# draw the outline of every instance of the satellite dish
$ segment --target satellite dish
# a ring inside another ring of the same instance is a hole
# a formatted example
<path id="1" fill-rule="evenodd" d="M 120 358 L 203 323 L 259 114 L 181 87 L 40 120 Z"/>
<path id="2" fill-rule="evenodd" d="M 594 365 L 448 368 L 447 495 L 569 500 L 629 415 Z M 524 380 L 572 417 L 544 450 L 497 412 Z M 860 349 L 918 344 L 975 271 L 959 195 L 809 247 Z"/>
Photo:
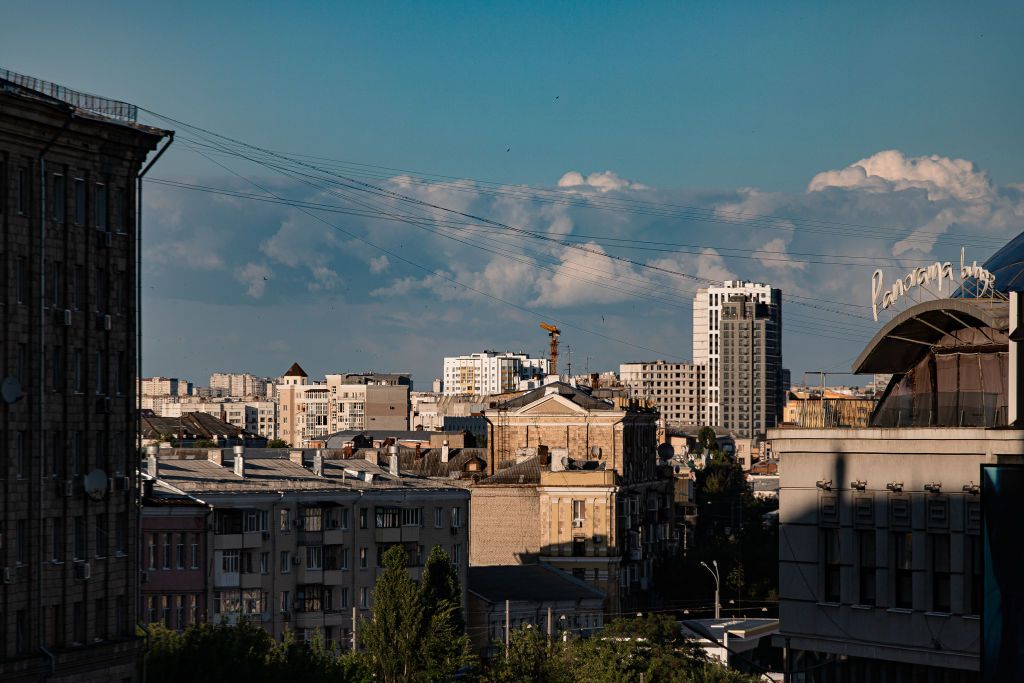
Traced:
<path id="1" fill-rule="evenodd" d="M 84 477 L 84 489 L 87 495 L 92 499 L 98 501 L 103 499 L 107 493 L 108 483 L 108 478 L 105 472 L 99 469 L 93 469 Z"/>
<path id="2" fill-rule="evenodd" d="M 5 403 L 12 404 L 21 398 L 22 394 L 20 381 L 14 377 L 6 377 L 0 384 L 0 397 Z"/>

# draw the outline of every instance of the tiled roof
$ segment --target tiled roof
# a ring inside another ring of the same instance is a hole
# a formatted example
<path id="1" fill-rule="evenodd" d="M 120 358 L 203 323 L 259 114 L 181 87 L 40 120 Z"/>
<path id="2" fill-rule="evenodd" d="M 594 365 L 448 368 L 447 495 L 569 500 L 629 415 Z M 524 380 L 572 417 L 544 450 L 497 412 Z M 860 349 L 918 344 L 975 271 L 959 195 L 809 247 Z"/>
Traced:
<path id="1" fill-rule="evenodd" d="M 236 426 L 226 422 L 210 414 L 202 412 L 187 412 L 178 417 L 161 417 L 144 413 L 140 417 L 140 428 L 143 434 L 144 438 L 151 439 L 159 438 L 166 434 L 187 435 L 195 438 L 208 439 L 215 439 L 222 436 L 226 437 L 255 436 L 248 433 Z"/>
<path id="2" fill-rule="evenodd" d="M 496 406 L 496 410 L 512 410 L 527 406 L 555 392 L 559 395 L 588 410 L 616 410 L 615 406 L 611 402 L 596 398 L 584 391 L 563 382 L 554 382 L 533 390 Z"/>
<path id="3" fill-rule="evenodd" d="M 506 600 L 535 602 L 577 600 L 588 600 L 603 601 L 605 594 L 564 572 L 544 564 L 528 565 L 476 566 L 469 567 L 467 589 L 492 604 L 498 604 Z"/>
<path id="4" fill-rule="evenodd" d="M 293 376 L 298 377 L 308 377 L 308 375 L 301 367 L 296 361 L 283 375 L 285 377 L 289 377 Z"/>

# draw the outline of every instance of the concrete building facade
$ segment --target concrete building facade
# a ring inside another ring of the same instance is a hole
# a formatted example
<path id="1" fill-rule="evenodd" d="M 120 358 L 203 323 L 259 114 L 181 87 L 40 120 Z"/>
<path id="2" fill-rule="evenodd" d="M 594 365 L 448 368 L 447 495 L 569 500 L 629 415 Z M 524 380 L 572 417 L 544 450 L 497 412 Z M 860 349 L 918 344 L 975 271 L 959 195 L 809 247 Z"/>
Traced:
<path id="1" fill-rule="evenodd" d="M 538 381 L 548 374 L 549 360 L 544 358 L 532 358 L 525 353 L 485 351 L 484 352 L 454 357 L 445 357 L 442 377 L 444 394 L 450 396 L 464 395 L 499 394 L 519 389 L 522 383 L 532 380 Z"/>
<path id="2" fill-rule="evenodd" d="M 403 475 L 396 455 L 394 468 L 386 452 L 362 452 L 363 457 L 346 457 L 341 451 L 204 449 L 160 450 L 147 459 L 147 476 L 168 491 L 189 497 L 210 510 L 206 546 L 196 551 L 207 558 L 207 590 L 200 611 L 210 621 L 252 619 L 279 640 L 288 627 L 307 639 L 318 628 L 330 644 L 350 648 L 353 618 L 368 619 L 373 608 L 372 593 L 386 549 L 401 544 L 409 554 L 409 574 L 417 580 L 432 546 L 439 545 L 450 555 L 463 587 L 467 586 L 469 495 L 465 489 L 422 477 Z M 185 536 L 185 566 L 190 568 L 192 536 Z M 177 529 L 168 531 L 177 549 Z M 177 568 L 177 550 L 173 550 L 171 568 Z M 176 608 L 179 591 L 171 593 Z M 161 621 L 160 600 L 155 617 Z M 163 530 L 157 544 L 164 545 Z"/>
<path id="3" fill-rule="evenodd" d="M 656 406 L 664 420 L 683 424 L 700 424 L 702 413 L 702 400 L 704 388 L 706 366 L 695 363 L 672 363 L 662 360 L 621 364 L 619 381 L 628 388 L 630 396 Z"/>
<path id="4" fill-rule="evenodd" d="M 736 432 L 740 437 L 748 438 L 764 434 L 768 429 L 776 426 L 781 418 L 784 396 L 781 378 L 781 297 L 778 290 L 773 290 L 774 301 L 768 304 L 760 303 L 751 295 L 731 293 L 721 305 L 719 322 L 718 349 L 718 425 Z"/>
<path id="5" fill-rule="evenodd" d="M 721 355 L 722 351 L 722 307 L 730 298 L 739 295 L 754 303 L 768 306 L 768 316 L 772 323 L 772 334 L 777 335 L 778 345 L 773 352 L 779 355 L 771 360 L 779 369 L 779 376 L 776 382 L 780 388 L 782 383 L 781 368 L 781 332 L 782 328 L 781 305 L 781 291 L 766 284 L 738 281 L 725 281 L 722 286 L 714 286 L 699 289 L 693 301 L 693 363 L 705 365 L 705 388 L 701 424 L 712 426 L 724 426 L 721 403 L 722 395 Z"/>
<path id="6" fill-rule="evenodd" d="M 136 178 L 149 156 L 169 133 L 135 123 L 135 108 L 0 70 L 0 386 L 0 507 L 0 571 L 0 680 L 138 681 L 141 641 L 134 635 L 138 581 L 135 457 L 137 370 Z"/>
<path id="7" fill-rule="evenodd" d="M 274 379 L 256 376 L 249 373 L 225 373 L 217 372 L 210 375 L 210 388 L 221 391 L 223 396 L 242 398 L 253 397 L 264 397 L 273 398 Z"/>

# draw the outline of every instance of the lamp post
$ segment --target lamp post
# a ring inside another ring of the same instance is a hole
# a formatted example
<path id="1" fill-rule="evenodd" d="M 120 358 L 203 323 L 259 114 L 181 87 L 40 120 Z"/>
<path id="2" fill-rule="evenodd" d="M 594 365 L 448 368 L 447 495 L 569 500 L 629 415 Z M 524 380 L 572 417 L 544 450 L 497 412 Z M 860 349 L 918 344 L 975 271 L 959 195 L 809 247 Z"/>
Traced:
<path id="1" fill-rule="evenodd" d="M 714 579 L 716 584 L 715 597 L 715 618 L 717 621 L 720 617 L 720 602 L 719 598 L 720 590 L 720 579 L 717 561 L 713 559 L 712 563 L 714 570 L 706 564 L 708 563 L 702 561 L 700 564 L 711 574 Z"/>

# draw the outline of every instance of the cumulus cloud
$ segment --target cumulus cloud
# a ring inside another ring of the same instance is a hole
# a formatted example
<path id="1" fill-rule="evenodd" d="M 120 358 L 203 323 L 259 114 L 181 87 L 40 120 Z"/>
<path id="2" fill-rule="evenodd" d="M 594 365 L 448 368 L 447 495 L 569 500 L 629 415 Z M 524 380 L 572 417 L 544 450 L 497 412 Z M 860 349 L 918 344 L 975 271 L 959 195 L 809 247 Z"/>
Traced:
<path id="1" fill-rule="evenodd" d="M 594 172 L 586 176 L 577 171 L 568 171 L 557 182 L 558 187 L 574 189 L 584 189 L 588 188 L 596 190 L 602 193 L 619 190 L 632 190 L 637 191 L 651 189 L 647 186 L 621 177 L 612 171 Z"/>
<path id="2" fill-rule="evenodd" d="M 371 258 L 369 262 L 370 272 L 374 274 L 378 274 L 384 272 L 389 268 L 390 264 L 387 254 L 383 254 L 378 257 Z"/>
<path id="3" fill-rule="evenodd" d="M 908 157 L 896 150 L 887 150 L 875 154 L 842 169 L 822 172 L 814 176 L 808 186 L 809 193 L 830 188 L 843 188 L 874 192 L 887 192 L 916 188 L 926 190 L 929 200 L 952 198 L 965 201 L 981 200 L 993 196 L 994 188 L 986 173 L 978 169 L 973 162 L 963 159 L 954 159 L 937 155 L 914 157 Z"/>
<path id="4" fill-rule="evenodd" d="M 266 284 L 271 274 L 270 269 L 265 265 L 250 262 L 239 268 L 234 271 L 234 276 L 236 280 L 246 286 L 246 292 L 248 296 L 257 299 L 261 298 L 265 291 Z"/>
<path id="5" fill-rule="evenodd" d="M 761 248 L 754 252 L 754 257 L 765 267 L 781 271 L 792 270 L 804 270 L 808 264 L 792 258 L 787 253 L 787 241 L 780 237 L 768 241 Z"/>

